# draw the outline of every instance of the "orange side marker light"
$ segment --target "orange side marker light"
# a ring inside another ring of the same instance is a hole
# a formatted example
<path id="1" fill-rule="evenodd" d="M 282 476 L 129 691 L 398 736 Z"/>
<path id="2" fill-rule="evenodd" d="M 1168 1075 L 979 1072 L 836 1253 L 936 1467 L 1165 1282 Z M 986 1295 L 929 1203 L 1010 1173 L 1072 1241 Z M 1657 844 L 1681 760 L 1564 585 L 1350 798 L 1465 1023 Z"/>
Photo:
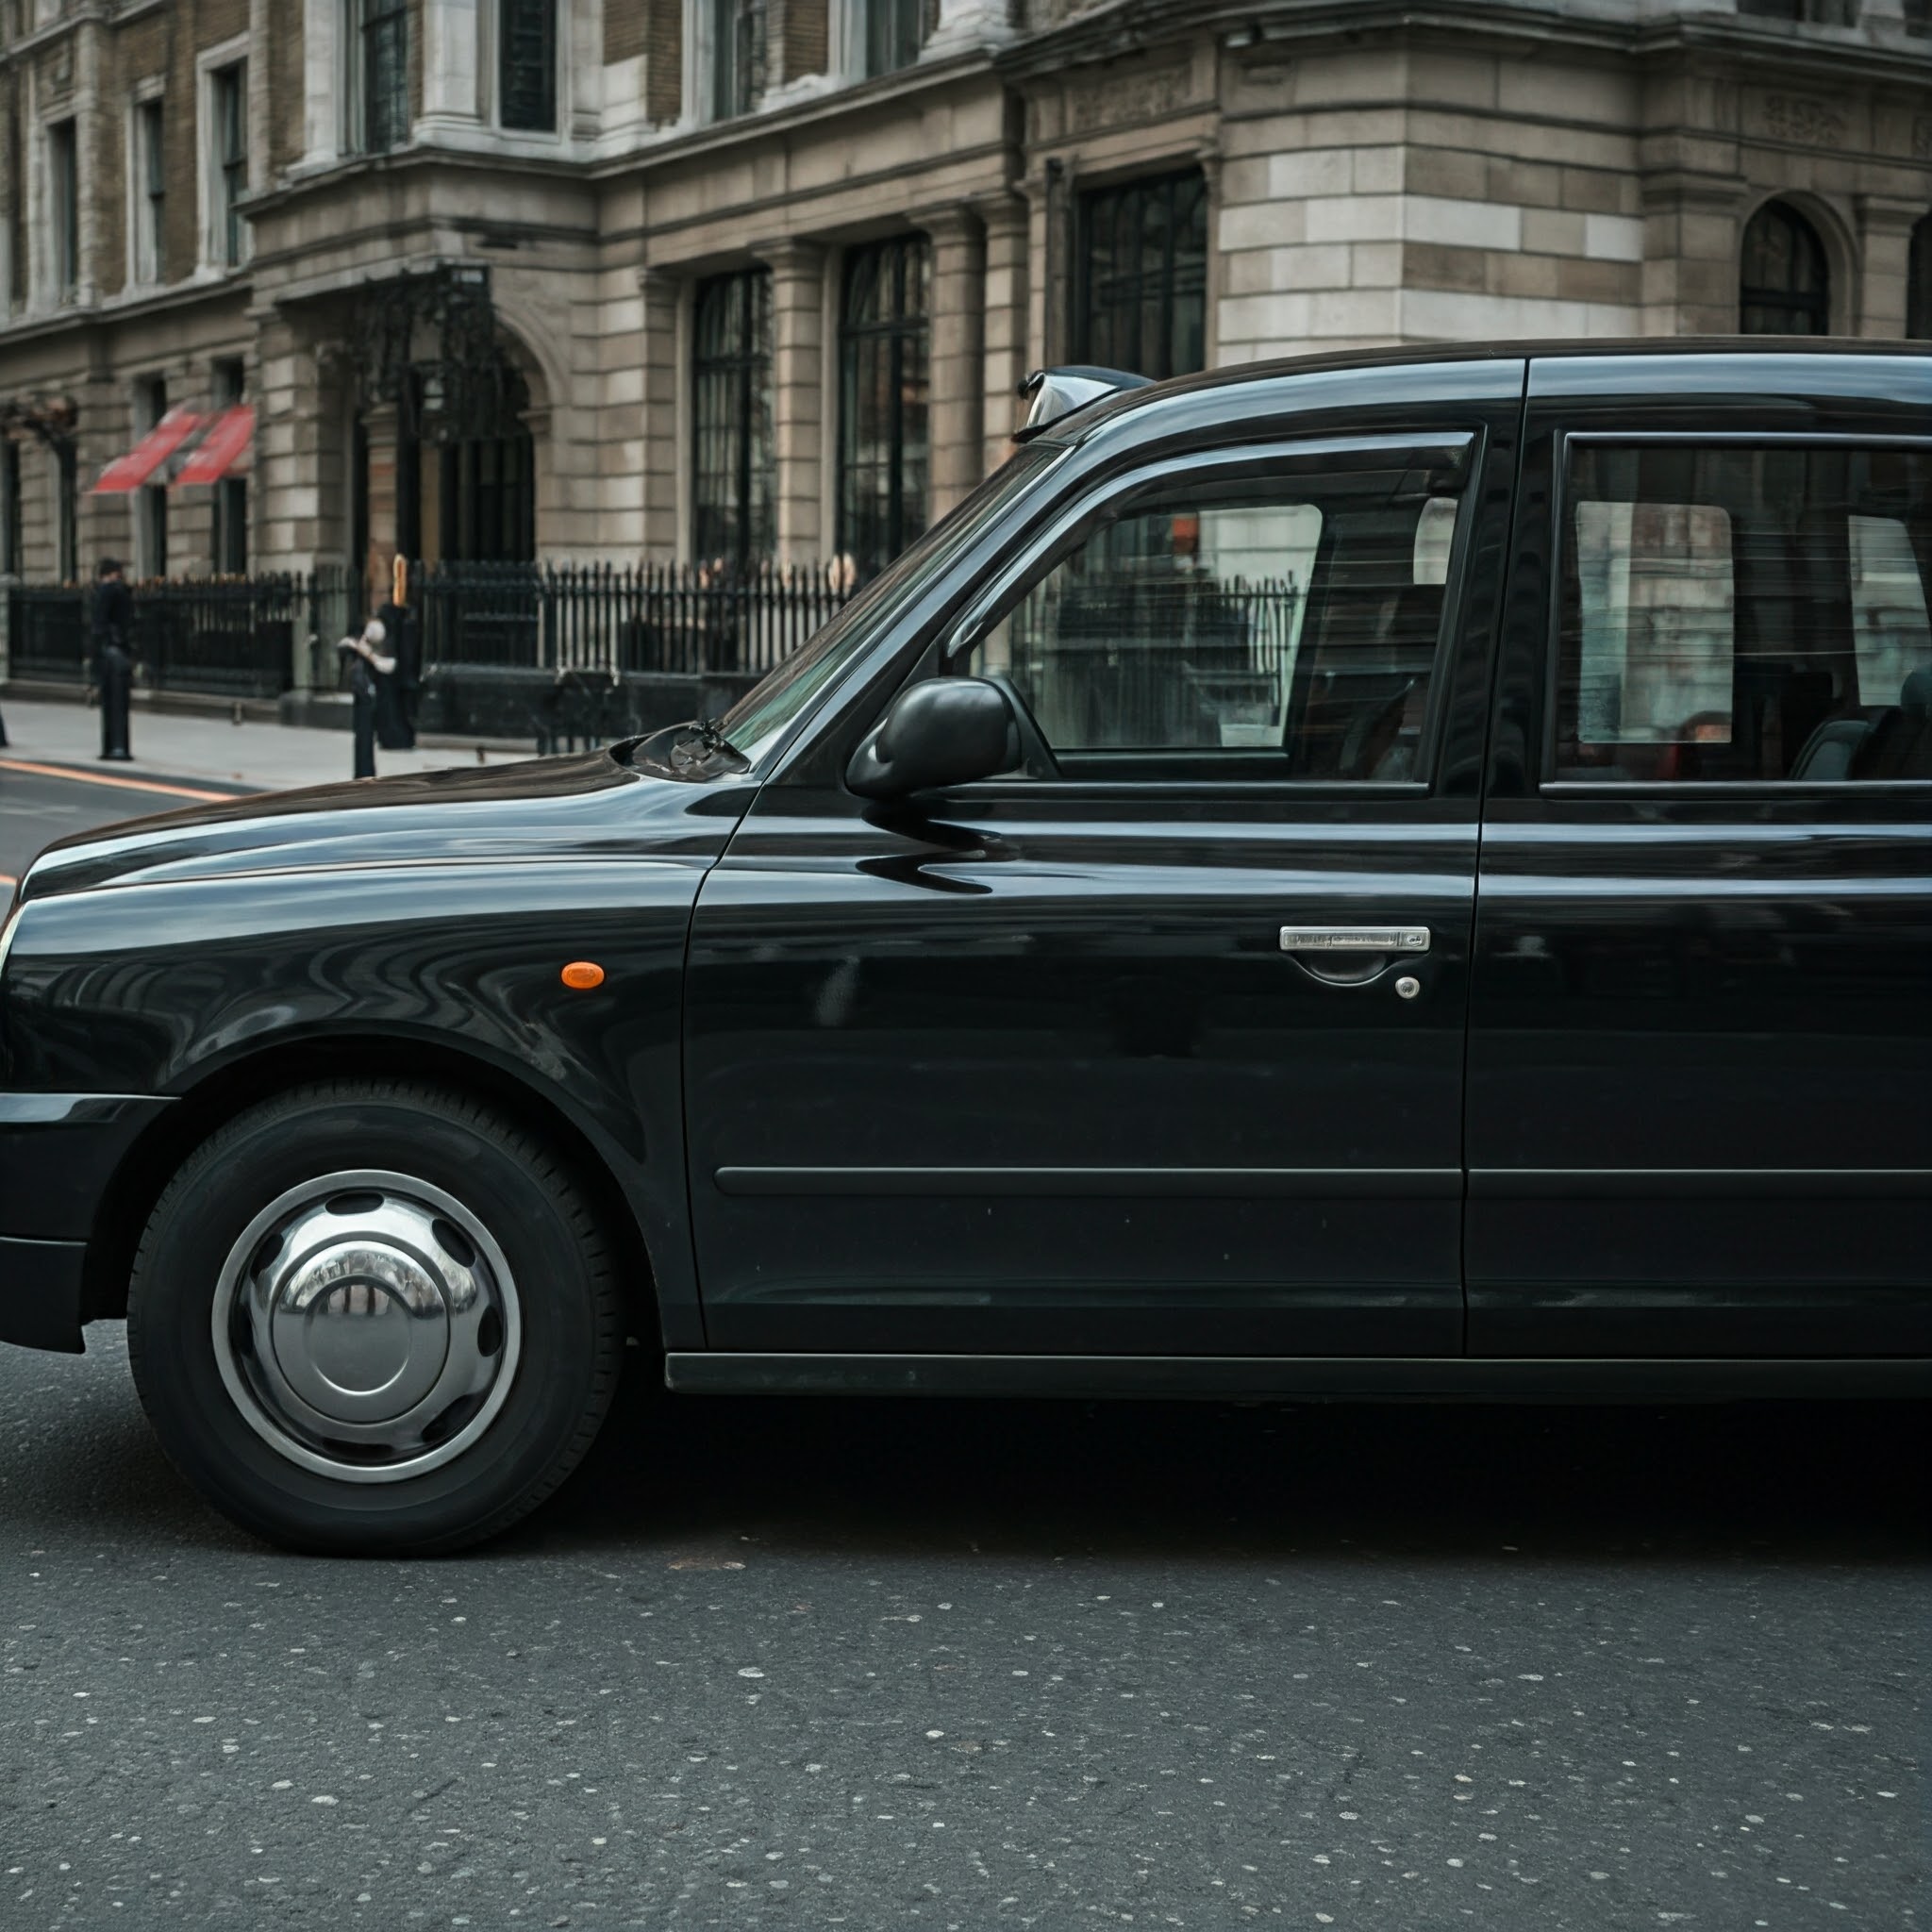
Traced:
<path id="1" fill-rule="evenodd" d="M 579 960 L 563 965 L 560 975 L 562 982 L 568 989 L 583 991 L 592 990 L 603 984 L 606 974 L 602 966 L 592 961 Z"/>

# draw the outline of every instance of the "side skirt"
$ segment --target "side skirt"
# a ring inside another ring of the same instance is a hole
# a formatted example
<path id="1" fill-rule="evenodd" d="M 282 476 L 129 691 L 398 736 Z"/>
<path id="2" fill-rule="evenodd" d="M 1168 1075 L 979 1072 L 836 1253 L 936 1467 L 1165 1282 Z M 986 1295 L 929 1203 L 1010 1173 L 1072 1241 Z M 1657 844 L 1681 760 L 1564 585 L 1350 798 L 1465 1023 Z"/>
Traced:
<path id="1" fill-rule="evenodd" d="M 1922 1358 L 1772 1359 L 1620 1359 L 966 1356 L 869 1355 L 672 1352 L 666 1356 L 665 1386 L 679 1392 L 1052 1397 L 1550 1401 L 1728 1400 L 1795 1397 L 1917 1398 L 1932 1395 L 1932 1360 Z"/>

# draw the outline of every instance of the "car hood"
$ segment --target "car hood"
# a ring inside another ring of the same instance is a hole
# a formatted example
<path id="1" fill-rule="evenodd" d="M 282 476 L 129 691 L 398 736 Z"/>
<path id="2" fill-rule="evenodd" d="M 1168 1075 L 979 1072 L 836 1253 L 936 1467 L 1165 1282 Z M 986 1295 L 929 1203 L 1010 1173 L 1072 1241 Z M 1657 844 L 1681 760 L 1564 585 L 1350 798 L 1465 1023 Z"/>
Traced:
<path id="1" fill-rule="evenodd" d="M 513 858 L 608 858 L 633 854 L 704 861 L 715 857 L 727 827 L 748 806 L 754 786 L 738 769 L 677 775 L 641 758 L 628 743 L 595 752 L 257 794 L 139 819 L 67 837 L 49 847 L 30 867 L 20 890 L 23 901 L 110 885 L 145 884 L 304 869 L 341 869 Z"/>

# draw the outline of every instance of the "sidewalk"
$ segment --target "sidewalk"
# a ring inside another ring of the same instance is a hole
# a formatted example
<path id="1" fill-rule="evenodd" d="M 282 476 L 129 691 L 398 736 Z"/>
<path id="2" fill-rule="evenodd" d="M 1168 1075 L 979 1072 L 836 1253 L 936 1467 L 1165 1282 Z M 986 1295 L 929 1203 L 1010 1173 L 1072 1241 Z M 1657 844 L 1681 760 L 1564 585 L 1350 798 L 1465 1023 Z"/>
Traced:
<path id="1" fill-rule="evenodd" d="M 8 740 L 0 758 L 86 766 L 91 769 L 203 779 L 263 789 L 300 788 L 351 777 L 353 744 L 346 731 L 289 726 L 271 722 L 230 723 L 227 719 L 137 709 L 131 724 L 133 763 L 99 765 L 100 720 L 98 711 L 83 705 L 8 700 L 0 706 Z M 376 751 L 377 774 L 391 775 L 464 765 L 510 763 L 531 753 L 446 747 L 402 752 Z"/>

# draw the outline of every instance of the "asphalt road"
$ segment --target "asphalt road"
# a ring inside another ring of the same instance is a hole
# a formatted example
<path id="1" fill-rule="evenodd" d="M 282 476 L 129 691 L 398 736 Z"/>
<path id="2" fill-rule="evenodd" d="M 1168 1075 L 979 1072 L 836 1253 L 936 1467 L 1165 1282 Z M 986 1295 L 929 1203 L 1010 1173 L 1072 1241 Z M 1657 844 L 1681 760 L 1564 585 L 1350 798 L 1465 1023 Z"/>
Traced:
<path id="1" fill-rule="evenodd" d="M 0 747 L 0 902 L 38 852 L 55 840 L 78 831 L 241 791 L 243 788 L 214 786 L 189 780 L 139 779 L 111 771 L 67 773 Z"/>
<path id="2" fill-rule="evenodd" d="M 1365 1927 L 1909 1927 L 1924 1889 L 1925 1411 L 1873 1406 L 1657 1410 L 1254 1407 L 657 1399 L 641 1368 L 589 1462 L 540 1516 L 494 1546 L 440 1563 L 326 1562 L 272 1554 L 205 1513 L 158 1455 L 132 1396 L 120 1330 L 98 1327 L 84 1359 L 0 1351 L 1 1926 L 298 1924 L 623 1926 L 1350 1925 Z"/>
<path id="3" fill-rule="evenodd" d="M 120 1330 L 102 1327 L 80 1360 L 0 1350 L 0 1928 L 258 1924 L 891 1927 L 1301 1924 L 1371 1928 L 1911 1927 L 1928 1866 L 1923 1684 L 1932 1568 L 1923 1509 L 1929 1418 L 1924 1407 L 1382 1408 L 656 1400 L 641 1363 L 591 1460 L 537 1519 L 491 1547 L 441 1563 L 328 1563 L 270 1553 L 204 1511 L 158 1453 L 134 1400 Z M 173 800 L 0 769 L 0 872 L 14 873 L 49 837 Z"/>

